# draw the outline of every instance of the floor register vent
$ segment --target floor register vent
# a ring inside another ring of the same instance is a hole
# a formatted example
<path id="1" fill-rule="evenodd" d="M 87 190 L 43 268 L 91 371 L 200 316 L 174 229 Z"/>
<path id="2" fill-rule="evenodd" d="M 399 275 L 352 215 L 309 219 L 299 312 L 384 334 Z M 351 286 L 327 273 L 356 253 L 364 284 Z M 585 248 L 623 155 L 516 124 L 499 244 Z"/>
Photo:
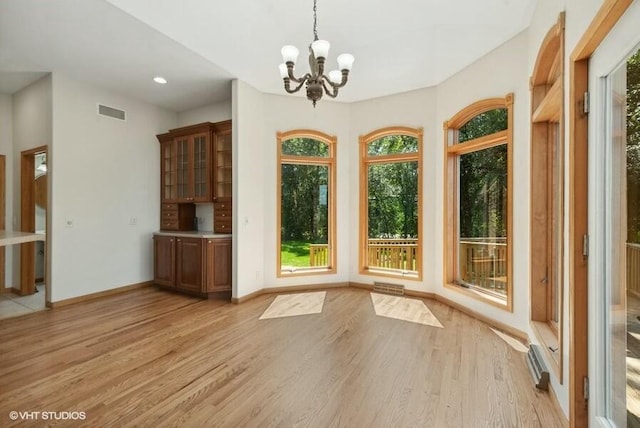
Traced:
<path id="1" fill-rule="evenodd" d="M 536 388 L 543 390 L 548 391 L 549 373 L 542 358 L 540 346 L 531 344 L 527 356 L 527 362 L 528 366 L 536 385 Z"/>
<path id="2" fill-rule="evenodd" d="M 404 295 L 404 286 L 402 285 L 378 282 L 374 282 L 373 289 L 374 292 L 378 292 L 383 293 L 397 295 Z"/>

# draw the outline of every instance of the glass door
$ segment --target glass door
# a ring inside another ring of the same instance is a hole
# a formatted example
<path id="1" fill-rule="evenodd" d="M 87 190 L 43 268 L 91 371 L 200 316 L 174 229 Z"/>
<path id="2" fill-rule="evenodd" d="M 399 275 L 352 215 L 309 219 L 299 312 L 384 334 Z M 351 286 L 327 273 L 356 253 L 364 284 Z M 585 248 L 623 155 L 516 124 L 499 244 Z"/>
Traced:
<path id="1" fill-rule="evenodd" d="M 590 312 L 590 337 L 589 353 L 591 385 L 590 414 L 597 427 L 640 427 L 640 53 L 637 49 L 625 54 L 615 42 L 615 31 L 612 38 L 604 42 L 592 58 L 590 65 L 590 93 L 594 94 L 593 117 L 589 116 L 590 198 L 589 214 L 591 243 L 589 252 Z"/>

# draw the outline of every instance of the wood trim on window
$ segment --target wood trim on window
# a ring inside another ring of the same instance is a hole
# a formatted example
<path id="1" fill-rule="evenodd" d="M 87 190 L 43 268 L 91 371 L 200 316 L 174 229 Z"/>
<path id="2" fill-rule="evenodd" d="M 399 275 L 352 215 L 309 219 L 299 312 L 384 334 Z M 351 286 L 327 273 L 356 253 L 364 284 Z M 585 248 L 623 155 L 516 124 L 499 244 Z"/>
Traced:
<path id="1" fill-rule="evenodd" d="M 530 318 L 533 331 L 540 342 L 559 383 L 563 385 L 563 311 L 564 277 L 563 273 L 564 249 L 562 245 L 564 234 L 564 71 L 563 67 L 565 14 L 561 12 L 556 23 L 548 32 L 541 45 L 530 81 L 531 99 L 531 123 L 530 240 Z M 556 309 L 558 322 L 554 321 Z"/>
<path id="2" fill-rule="evenodd" d="M 360 163 L 359 182 L 359 274 L 419 281 L 422 280 L 423 229 L 422 225 L 423 209 L 423 154 L 423 128 L 414 128 L 399 126 L 378 129 L 359 137 Z M 418 161 L 418 183 L 417 187 L 418 201 L 417 225 L 418 235 L 416 254 L 416 275 L 407 275 L 395 270 L 369 269 L 367 259 L 368 223 L 368 165 L 379 163 L 404 162 L 402 161 Z M 379 156 L 368 156 L 367 148 L 368 144 L 383 137 L 394 135 L 403 135 L 416 138 L 418 142 L 417 153 L 402 153 Z"/>
<path id="3" fill-rule="evenodd" d="M 337 268 L 336 229 L 337 225 L 336 214 L 336 183 L 337 179 L 336 162 L 336 151 L 337 137 L 322 132 L 309 129 L 300 129 L 283 132 L 278 132 L 276 137 L 277 145 L 277 220 L 276 274 L 277 277 L 308 276 L 327 274 L 336 274 Z M 288 164 L 293 163 L 309 165 L 326 165 L 329 169 L 329 207 L 328 230 L 329 262 L 327 267 L 309 268 L 302 268 L 293 272 L 283 272 L 281 261 L 281 226 L 282 214 L 281 209 L 282 187 L 281 165 L 284 160 Z M 282 155 L 282 142 L 293 138 L 308 138 L 320 141 L 327 144 L 329 156 L 325 157 Z"/>
<path id="4" fill-rule="evenodd" d="M 445 148 L 444 165 L 444 243 L 443 247 L 444 279 L 445 287 L 482 301 L 490 305 L 513 312 L 513 176 L 513 93 L 509 93 L 503 98 L 491 98 L 478 101 L 468 106 L 454 115 L 451 119 L 443 123 Z M 495 146 L 505 141 L 507 148 L 507 296 L 504 304 L 498 300 L 479 292 L 461 286 L 456 283 L 458 252 L 457 237 L 458 231 L 458 204 L 457 200 L 459 180 L 456 161 L 460 155 Z M 507 109 L 507 129 L 502 131 L 462 143 L 457 143 L 457 134 L 459 129 L 476 116 L 495 109 Z"/>

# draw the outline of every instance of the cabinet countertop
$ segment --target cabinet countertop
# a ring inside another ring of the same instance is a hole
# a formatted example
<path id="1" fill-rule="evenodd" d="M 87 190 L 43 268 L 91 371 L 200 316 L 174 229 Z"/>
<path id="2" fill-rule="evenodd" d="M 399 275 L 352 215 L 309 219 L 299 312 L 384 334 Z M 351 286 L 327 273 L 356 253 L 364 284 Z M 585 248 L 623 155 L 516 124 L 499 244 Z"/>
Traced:
<path id="1" fill-rule="evenodd" d="M 231 238 L 233 234 L 223 234 L 215 233 L 212 231 L 178 231 L 174 232 L 168 231 L 159 231 L 154 233 L 154 235 L 163 236 L 187 237 L 190 238 L 205 238 L 214 239 Z"/>

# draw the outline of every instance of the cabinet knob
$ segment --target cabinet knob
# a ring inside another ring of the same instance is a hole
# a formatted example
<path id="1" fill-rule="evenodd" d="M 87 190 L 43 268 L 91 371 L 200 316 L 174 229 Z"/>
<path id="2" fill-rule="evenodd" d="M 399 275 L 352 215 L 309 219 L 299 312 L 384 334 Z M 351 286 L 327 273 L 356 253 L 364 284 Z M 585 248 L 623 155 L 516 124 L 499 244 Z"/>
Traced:
<path id="1" fill-rule="evenodd" d="M 223 225 L 220 227 L 223 229 L 226 227 Z"/>
<path id="2" fill-rule="evenodd" d="M 211 243 L 213 241 L 209 240 L 208 239 L 208 243 Z"/>
<path id="3" fill-rule="evenodd" d="M 177 239 L 177 242 L 180 242 L 181 240 L 182 239 Z"/>
<path id="4" fill-rule="evenodd" d="M 222 217 L 226 217 L 226 214 L 224 213 L 221 214 Z"/>
<path id="5" fill-rule="evenodd" d="M 171 242 L 173 242 L 173 239 L 168 240 Z"/>

